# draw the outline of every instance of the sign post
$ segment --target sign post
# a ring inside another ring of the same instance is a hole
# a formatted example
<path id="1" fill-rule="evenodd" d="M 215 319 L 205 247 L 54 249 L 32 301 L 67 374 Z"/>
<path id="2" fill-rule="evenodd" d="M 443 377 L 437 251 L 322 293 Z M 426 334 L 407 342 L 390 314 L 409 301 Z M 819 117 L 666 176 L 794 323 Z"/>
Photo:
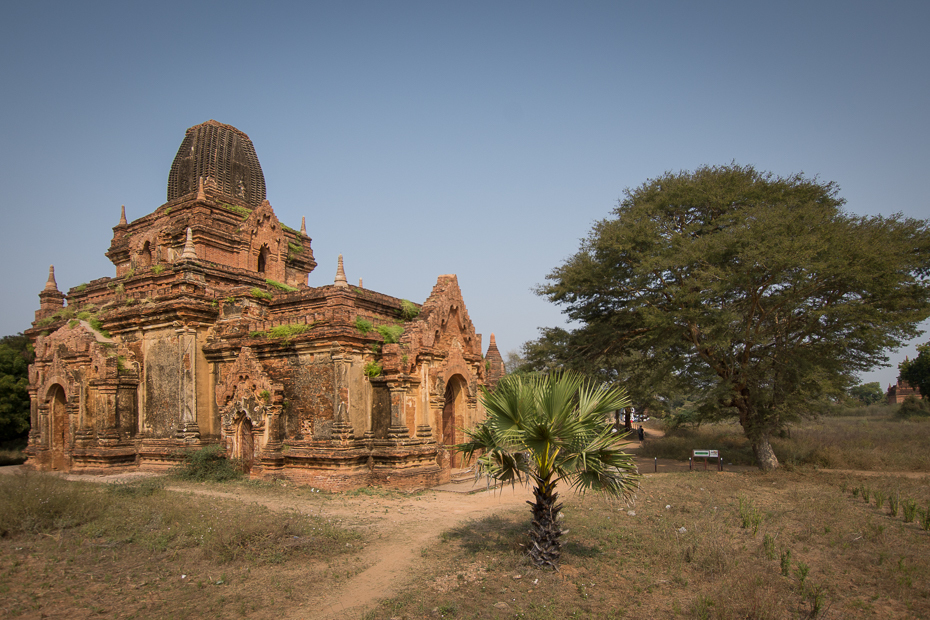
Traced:
<path id="1" fill-rule="evenodd" d="M 710 458 L 718 459 L 718 471 L 722 470 L 722 462 L 718 450 L 696 450 L 698 449 L 692 451 L 692 460 L 698 458 L 704 458 L 704 470 L 707 471 L 707 459 Z"/>

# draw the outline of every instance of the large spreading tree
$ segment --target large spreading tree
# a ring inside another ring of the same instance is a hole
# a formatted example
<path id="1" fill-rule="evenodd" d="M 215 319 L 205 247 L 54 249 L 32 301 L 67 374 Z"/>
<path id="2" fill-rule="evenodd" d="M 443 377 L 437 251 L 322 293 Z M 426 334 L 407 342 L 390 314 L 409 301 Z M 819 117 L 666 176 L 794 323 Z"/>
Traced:
<path id="1" fill-rule="evenodd" d="M 560 306 L 577 327 L 561 338 L 571 346 L 567 358 L 607 361 L 646 391 L 686 390 L 703 420 L 737 417 L 762 470 L 779 467 L 769 438 L 799 416 L 816 413 L 856 383 L 854 375 L 888 361 L 884 352 L 920 334 L 918 324 L 930 315 L 930 229 L 927 221 L 891 216 L 862 217 L 846 213 L 836 185 L 800 174 L 783 178 L 734 164 L 663 175 L 627 192 L 611 217 L 597 223 L 577 253 L 552 272 L 538 292 Z"/>

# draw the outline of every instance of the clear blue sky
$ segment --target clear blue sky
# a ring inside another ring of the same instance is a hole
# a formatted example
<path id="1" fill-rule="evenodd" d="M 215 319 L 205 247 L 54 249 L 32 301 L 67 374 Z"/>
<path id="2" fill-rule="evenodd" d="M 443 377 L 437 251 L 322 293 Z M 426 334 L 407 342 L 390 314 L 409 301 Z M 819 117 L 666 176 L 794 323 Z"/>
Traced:
<path id="1" fill-rule="evenodd" d="M 265 174 L 269 200 L 282 222 L 296 228 L 304 215 L 318 265 L 308 283 L 331 284 L 340 252 L 351 283 L 362 277 L 369 288 L 422 303 L 440 274 L 457 273 L 471 318 L 487 344 L 492 331 L 504 353 L 537 336 L 537 327 L 562 324 L 561 313 L 530 290 L 576 249 L 595 221 L 607 216 L 624 190 L 667 171 L 734 162 L 785 175 L 799 171 L 838 183 L 853 213 L 930 217 L 926 182 L 930 168 L 930 3 L 920 2 L 323 2 L 6 2 L 0 24 L 0 173 L 3 228 L 0 335 L 28 328 L 51 263 L 62 290 L 116 271 L 105 255 L 123 203 L 129 220 L 148 214 L 165 201 L 168 170 L 187 128 L 212 118 L 236 126 L 252 138 Z M 891 368 L 864 378 L 889 383 L 897 373 Z M 889 355 L 895 367 L 906 350 Z"/>

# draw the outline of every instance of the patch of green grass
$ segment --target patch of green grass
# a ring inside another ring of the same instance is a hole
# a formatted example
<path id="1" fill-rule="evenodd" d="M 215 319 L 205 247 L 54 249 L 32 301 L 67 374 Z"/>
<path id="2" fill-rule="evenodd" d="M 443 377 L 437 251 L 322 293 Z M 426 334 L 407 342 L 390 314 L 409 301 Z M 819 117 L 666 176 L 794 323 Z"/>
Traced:
<path id="1" fill-rule="evenodd" d="M 371 322 L 357 315 L 355 322 L 355 327 L 357 331 L 364 335 L 372 331 L 373 327 Z"/>
<path id="2" fill-rule="evenodd" d="M 218 202 L 219 206 L 239 216 L 244 220 L 248 218 L 251 214 L 252 210 L 236 205 L 224 202 Z"/>
<path id="3" fill-rule="evenodd" d="M 298 335 L 311 331 L 317 323 L 307 324 L 298 323 L 296 324 L 289 324 L 276 326 L 267 331 L 255 331 L 249 332 L 249 336 L 255 338 L 263 338 L 282 339 L 286 342 Z"/>
<path id="4" fill-rule="evenodd" d="M 404 327 L 401 325 L 383 325 L 375 327 L 377 332 L 381 335 L 385 344 L 397 343 L 404 331 Z"/>
<path id="5" fill-rule="evenodd" d="M 273 294 L 269 292 L 264 291 L 259 288 L 255 287 L 250 290 L 250 294 L 254 297 L 259 299 L 268 300 L 273 299 Z"/>
<path id="6" fill-rule="evenodd" d="M 380 376 L 383 370 L 383 366 L 375 362 L 368 362 L 364 367 L 363 371 L 366 376 L 371 377 L 375 377 Z"/>
<path id="7" fill-rule="evenodd" d="M 295 287 L 270 279 L 265 279 L 266 284 L 284 292 L 297 292 L 299 289 Z"/>
<path id="8" fill-rule="evenodd" d="M 165 269 L 164 265 L 160 264 L 157 264 L 152 267 L 152 272 L 156 275 L 161 274 Z"/>
<path id="9" fill-rule="evenodd" d="M 301 254 L 304 249 L 303 245 L 297 242 L 292 242 L 288 241 L 288 259 L 291 260 L 297 255 Z"/>

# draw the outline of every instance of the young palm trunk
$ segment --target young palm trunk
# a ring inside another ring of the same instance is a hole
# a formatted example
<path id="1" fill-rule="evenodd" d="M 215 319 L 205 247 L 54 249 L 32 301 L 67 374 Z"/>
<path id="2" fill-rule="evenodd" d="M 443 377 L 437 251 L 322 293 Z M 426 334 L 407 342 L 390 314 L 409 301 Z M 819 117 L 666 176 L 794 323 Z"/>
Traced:
<path id="1" fill-rule="evenodd" d="M 558 494 L 554 492 L 555 482 L 542 481 L 538 486 L 534 487 L 533 492 L 536 499 L 535 503 L 527 501 L 532 507 L 533 517 L 532 527 L 529 532 L 530 540 L 530 546 L 527 553 L 537 567 L 548 566 L 557 570 L 561 552 L 561 543 L 559 539 L 563 533 L 557 519 L 563 504 L 556 504 Z"/>

